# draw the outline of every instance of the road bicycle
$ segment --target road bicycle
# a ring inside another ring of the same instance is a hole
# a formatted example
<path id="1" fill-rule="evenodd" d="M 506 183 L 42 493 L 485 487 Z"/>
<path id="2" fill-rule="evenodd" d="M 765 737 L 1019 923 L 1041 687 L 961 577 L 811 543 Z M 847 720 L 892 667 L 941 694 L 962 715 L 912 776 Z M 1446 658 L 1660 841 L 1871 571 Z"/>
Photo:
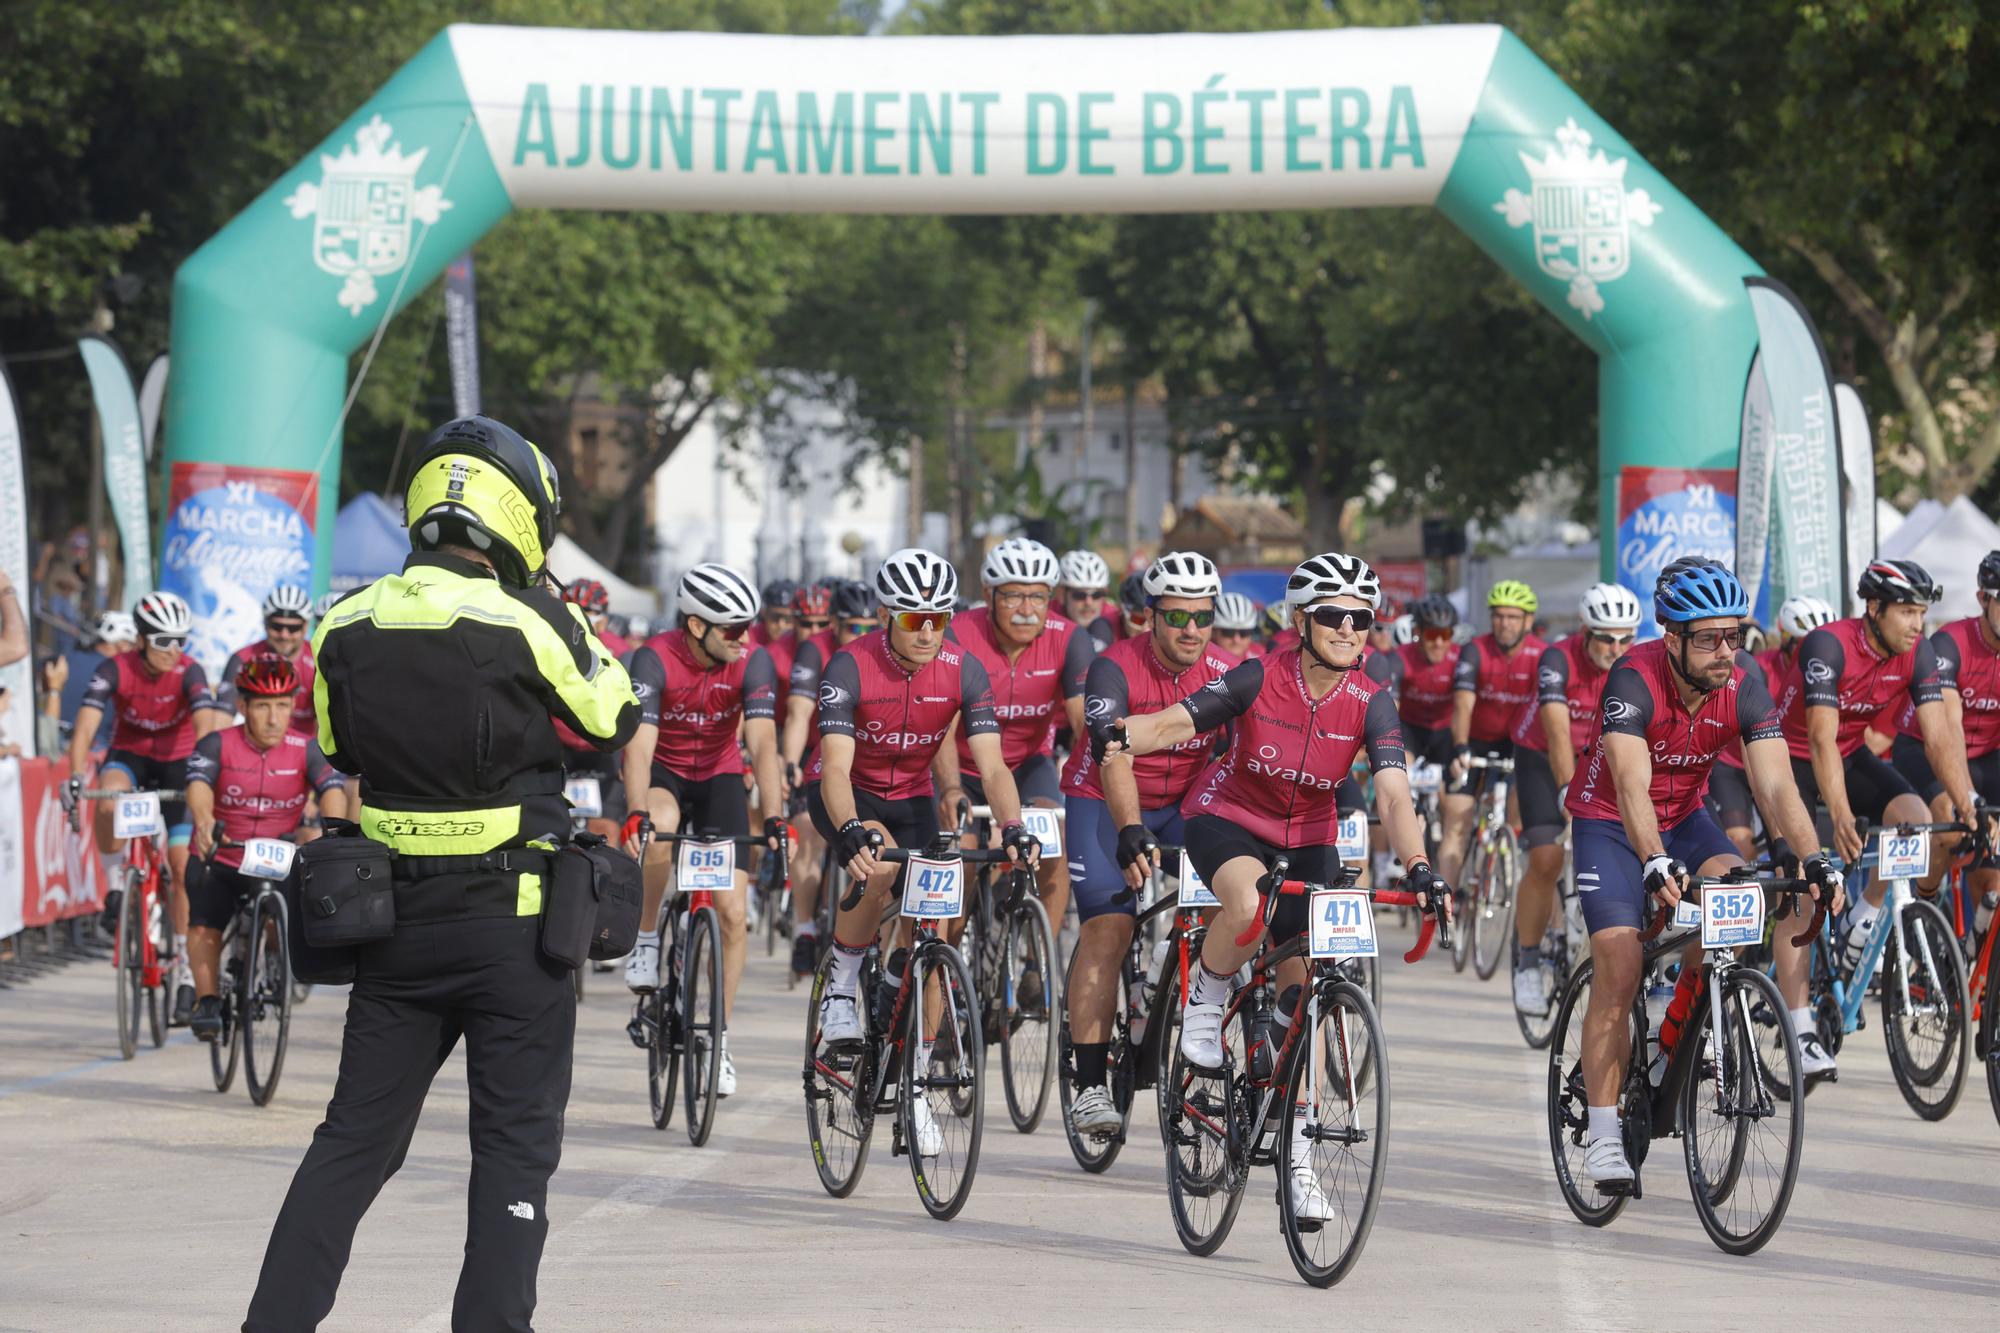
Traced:
<path id="1" fill-rule="evenodd" d="M 981 1028 L 986 1044 L 999 1046 L 1003 1086 L 1011 1122 L 1020 1133 L 1033 1133 L 1044 1114 L 1057 1061 L 1056 1017 L 1063 1004 L 1055 990 L 1058 967 L 1052 928 L 1032 874 L 1002 873 L 1000 888 L 994 886 L 996 862 L 978 865 L 972 871 L 966 925 L 957 945 L 970 970 L 981 1006 Z M 993 824 L 990 808 L 960 802 L 959 832 L 984 847 Z M 1038 811 L 1056 816 L 1055 827 L 1061 829 L 1061 811 Z M 1045 845 L 1043 857 L 1061 854 Z"/>
<path id="2" fill-rule="evenodd" d="M 1584 1171 L 1589 1106 L 1581 1059 L 1584 1022 L 1593 983 L 1594 960 L 1580 964 L 1564 992 L 1548 1055 L 1547 1128 L 1558 1185 L 1571 1212 L 1589 1227 L 1607 1226 L 1631 1200 L 1642 1198 L 1643 1165 L 1653 1140 L 1678 1137 L 1697 1215 L 1713 1243 L 1730 1255 L 1751 1255 L 1768 1243 L 1783 1220 L 1796 1180 L 1803 1139 L 1803 1089 L 1798 1038 L 1775 982 L 1756 966 L 1740 960 L 1735 950 L 1763 939 L 1767 909 L 1772 922 L 1788 919 L 1814 891 L 1804 880 L 1759 878 L 1756 867 L 1743 866 L 1722 877 L 1699 881 L 1676 910 L 1659 907 L 1641 937 L 1646 967 L 1698 940 L 1702 948 L 1693 1006 L 1669 1048 L 1650 1030 L 1643 984 L 1635 995 L 1628 1018 L 1629 1052 L 1619 1100 L 1625 1153 L 1634 1173 L 1629 1189 L 1595 1189 Z M 1826 905 L 1814 902 L 1811 922 L 1792 940 L 1801 947 L 1821 933 Z M 1762 1030 L 1768 1019 L 1776 1039 Z"/>
<path id="3" fill-rule="evenodd" d="M 1545 1013 L 1538 1015 L 1527 1013 L 1516 1005 L 1514 1011 L 1520 1031 L 1531 1049 L 1545 1049 L 1554 1032 L 1557 999 L 1577 965 L 1589 954 L 1589 936 L 1582 916 L 1581 901 L 1574 882 L 1575 867 L 1569 844 L 1569 829 L 1565 827 L 1560 843 L 1565 853 L 1564 869 L 1558 880 L 1558 900 L 1541 944 L 1541 967 L 1545 994 L 1551 998 Z M 1517 931 L 1509 953 L 1512 967 L 1519 968 L 1520 948 Z"/>
<path id="4" fill-rule="evenodd" d="M 789 869 L 796 855 L 798 844 L 796 828 L 788 821 L 784 829 L 786 844 L 784 855 L 778 858 L 768 855 L 760 857 L 758 874 L 755 881 L 765 933 L 767 957 L 775 956 L 782 945 L 788 953 L 795 929 L 793 918 L 793 891 Z"/>
<path id="5" fill-rule="evenodd" d="M 1515 764 L 1513 759 L 1471 755 L 1463 760 L 1469 770 L 1489 770 L 1491 777 L 1480 794 L 1461 887 L 1466 900 L 1464 915 L 1452 949 L 1453 969 L 1463 971 L 1469 958 L 1479 979 L 1490 980 L 1503 957 L 1509 957 L 1514 936 L 1515 891 L 1520 878 L 1521 856 L 1517 838 L 1507 814 Z"/>
<path id="6" fill-rule="evenodd" d="M 220 972 L 221 1030 L 209 1045 L 213 1080 L 218 1094 L 230 1091 L 240 1059 L 252 1103 L 264 1107 L 274 1098 L 286 1054 L 293 994 L 285 898 L 280 886 L 289 875 L 296 848 L 287 840 L 254 838 L 243 844 L 226 842 L 219 824 L 204 870 L 215 874 L 214 857 L 224 846 L 241 847 L 245 853 L 240 873 L 259 882 L 255 892 L 240 895 L 233 918 L 223 933 Z"/>
<path id="7" fill-rule="evenodd" d="M 72 832 L 81 834 L 83 801 L 114 801 L 113 835 L 126 841 L 126 862 L 115 929 L 114 963 L 118 1046 L 122 1060 L 135 1058 L 143 1009 L 155 1049 L 165 1044 L 172 1005 L 174 942 L 167 897 L 171 876 L 164 849 L 165 825 L 161 804 L 183 799 L 184 791 L 173 789 L 142 790 L 97 788 L 77 790 L 75 801 L 65 798 Z"/>

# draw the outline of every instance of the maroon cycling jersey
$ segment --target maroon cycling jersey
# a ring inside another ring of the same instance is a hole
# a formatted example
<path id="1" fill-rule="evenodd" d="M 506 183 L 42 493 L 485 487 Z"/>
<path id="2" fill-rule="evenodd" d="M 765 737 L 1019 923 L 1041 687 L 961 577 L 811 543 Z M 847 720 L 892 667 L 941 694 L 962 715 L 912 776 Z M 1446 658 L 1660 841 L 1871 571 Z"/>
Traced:
<path id="1" fill-rule="evenodd" d="M 1202 733 L 1233 722 L 1236 730 L 1228 750 L 1209 767 L 1181 805 L 1184 815 L 1220 815 L 1266 843 L 1285 848 L 1325 846 L 1334 842 L 1338 815 L 1335 791 L 1365 747 L 1371 771 L 1406 767 L 1401 729 L 1392 694 L 1358 670 L 1347 671 L 1327 694 L 1315 700 L 1306 689 L 1301 650 L 1293 649 L 1240 664 L 1182 701 Z"/>
<path id="2" fill-rule="evenodd" d="M 1973 616 L 1949 623 L 1930 637 L 1941 689 L 1957 689 L 1962 703 L 1962 728 L 1968 758 L 1982 757 L 2000 749 L 2000 650 L 1990 647 L 1981 629 L 1981 617 Z M 1914 702 L 1904 702 L 1897 717 L 1896 730 L 1921 740 Z"/>
<path id="3" fill-rule="evenodd" d="M 743 771 L 742 755 L 736 738 L 743 717 L 775 717 L 776 688 L 769 656 L 760 649 L 747 650 L 732 663 L 703 666 L 697 660 L 684 632 L 677 629 L 653 637 L 633 653 L 629 671 L 641 710 L 641 722 L 659 727 L 653 762 L 690 782 Z"/>
<path id="4" fill-rule="evenodd" d="M 1365 664 L 1368 675 L 1391 689 L 1396 697 L 1399 715 L 1405 724 L 1430 730 L 1448 728 L 1451 717 L 1458 648 L 1453 644 L 1437 663 L 1429 662 L 1420 644 L 1403 644 L 1383 653 L 1370 654 Z"/>
<path id="5" fill-rule="evenodd" d="M 947 641 L 931 661 L 912 673 L 892 655 L 885 630 L 877 630 L 836 651 L 821 676 L 818 688 L 819 730 L 824 734 L 849 736 L 856 742 L 849 777 L 854 787 L 886 800 L 933 795 L 930 765 L 956 717 L 965 735 L 997 734 L 1002 730 L 993 710 L 992 690 L 985 669 L 976 657 Z M 806 781 L 817 781 L 823 772 L 823 755 L 816 753 L 807 768 Z"/>
<path id="6" fill-rule="evenodd" d="M 1546 754 L 1548 743 L 1540 709 L 1550 703 L 1565 704 L 1568 709 L 1572 758 L 1583 755 L 1595 735 L 1602 692 L 1609 672 L 1598 668 L 1587 653 L 1588 634 L 1576 633 L 1543 650 L 1537 670 L 1537 695 L 1534 705 L 1524 710 L 1512 735 L 1517 746 Z"/>
<path id="7" fill-rule="evenodd" d="M 309 795 L 342 788 L 343 777 L 325 758 L 315 740 L 290 730 L 269 750 L 256 747 L 245 724 L 212 732 L 198 742 L 188 760 L 187 781 L 207 783 L 214 793 L 214 812 L 228 842 L 241 843 L 252 838 L 286 838 L 298 828 Z M 214 862 L 231 869 L 241 868 L 243 848 L 226 846 L 217 851 Z"/>
<path id="8" fill-rule="evenodd" d="M 1721 751 L 1738 739 L 1752 742 L 1781 736 L 1777 712 L 1760 678 L 1736 664 L 1728 683 L 1704 696 L 1692 714 L 1682 705 L 1664 640 L 1654 640 L 1631 649 L 1607 674 L 1600 705 L 1600 730 L 1569 789 L 1565 807 L 1574 818 L 1620 820 L 1617 794 L 1605 753 L 1604 736 L 1613 733 L 1635 736 L 1647 743 L 1652 767 L 1650 793 L 1660 829 L 1671 829 L 1701 806 L 1711 769 Z"/>
<path id="9" fill-rule="evenodd" d="M 1531 633 L 1523 636 L 1510 657 L 1490 632 L 1461 646 L 1453 673 L 1453 690 L 1474 693 L 1475 701 L 1470 722 L 1469 739 L 1476 743 L 1493 743 L 1510 737 L 1523 711 L 1531 709 L 1536 697 L 1538 668 L 1546 642 Z"/>
<path id="10" fill-rule="evenodd" d="M 1086 726 L 1101 743 L 1109 726 L 1123 717 L 1156 712 L 1180 702 L 1238 665 L 1231 656 L 1210 644 L 1193 665 L 1175 672 L 1167 669 L 1147 637 L 1124 640 L 1112 645 L 1089 664 L 1084 693 Z M 1131 760 L 1141 810 L 1150 811 L 1179 805 L 1206 767 L 1215 748 L 1215 737 L 1199 735 L 1181 744 Z M 1105 800 L 1100 767 L 1093 757 L 1093 746 L 1081 741 L 1073 747 L 1060 782 L 1065 794 Z"/>
<path id="11" fill-rule="evenodd" d="M 317 735 L 313 690 L 316 666 L 310 643 L 305 643 L 296 656 L 288 660 L 299 680 L 290 728 L 307 736 Z M 238 650 L 227 659 L 216 694 L 221 705 L 231 713 L 242 711 L 236 683 L 242 669 L 251 660 L 261 656 L 282 657 L 268 639 Z"/>
<path id="12" fill-rule="evenodd" d="M 1835 745 L 1844 760 L 1863 747 L 1868 725 L 1905 694 L 1913 706 L 1942 699 L 1937 656 L 1930 640 L 1920 636 L 1912 649 L 1889 659 L 1873 647 L 1864 619 L 1855 617 L 1832 622 L 1809 633 L 1798 646 L 1796 679 L 1782 698 L 1782 730 L 1793 758 L 1811 759 L 1806 723 L 1808 707 L 1834 707 L 1839 714 Z"/>
<path id="13" fill-rule="evenodd" d="M 219 708 L 209 689 L 203 668 L 185 653 L 169 671 L 155 674 L 145 663 L 143 649 L 135 649 L 100 662 L 87 686 L 79 707 L 111 712 L 114 718 L 109 748 L 168 763 L 186 758 L 194 747 L 193 713 L 204 708 Z"/>
<path id="14" fill-rule="evenodd" d="M 796 644 L 787 682 L 787 697 L 798 696 L 816 700 L 821 675 L 837 649 L 834 630 L 830 628 L 818 631 Z M 805 745 L 801 753 L 802 760 L 811 757 L 817 749 L 819 736 L 818 710 L 816 705 L 809 711 Z"/>
<path id="15" fill-rule="evenodd" d="M 1055 729 L 1064 719 L 1063 701 L 1083 694 L 1085 675 L 1096 652 L 1094 640 L 1066 618 L 1050 613 L 1039 636 L 1011 661 L 995 632 L 988 607 L 978 607 L 954 617 L 946 635 L 982 664 L 993 691 L 994 712 L 1000 724 L 1005 764 L 1012 770 L 1034 754 L 1052 754 Z M 970 767 L 973 758 L 964 735 L 957 738 L 961 768 Z"/>

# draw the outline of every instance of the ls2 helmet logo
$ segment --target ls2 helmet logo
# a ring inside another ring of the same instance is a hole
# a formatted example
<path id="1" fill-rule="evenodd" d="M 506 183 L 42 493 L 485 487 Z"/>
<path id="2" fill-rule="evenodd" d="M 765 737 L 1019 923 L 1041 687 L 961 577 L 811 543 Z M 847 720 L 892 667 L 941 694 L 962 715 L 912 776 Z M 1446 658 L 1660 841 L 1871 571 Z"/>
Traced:
<path id="1" fill-rule="evenodd" d="M 1556 146 L 1538 160 L 1524 151 L 1518 155 L 1530 178 L 1532 195 L 1510 187 L 1493 207 L 1514 229 L 1532 223 L 1536 265 L 1543 273 L 1569 283 L 1567 302 L 1588 320 L 1606 307 L 1599 287 L 1626 274 L 1630 261 L 1632 223 L 1650 227 L 1661 209 L 1645 189 L 1626 190 L 1624 182 L 1630 159 L 1610 160 L 1602 150 L 1591 151 L 1592 135 L 1570 119 L 1555 134 Z"/>
<path id="2" fill-rule="evenodd" d="M 355 132 L 354 142 L 335 155 L 321 154 L 321 181 L 303 182 L 284 201 L 294 219 L 314 217 L 313 261 L 322 271 L 345 278 L 337 302 L 357 318 L 379 295 L 374 279 L 399 272 L 410 259 L 413 223 L 434 224 L 451 204 L 442 198 L 442 185 L 416 186 L 415 177 L 430 150 L 407 154 L 391 138 L 391 125 L 377 115 Z"/>

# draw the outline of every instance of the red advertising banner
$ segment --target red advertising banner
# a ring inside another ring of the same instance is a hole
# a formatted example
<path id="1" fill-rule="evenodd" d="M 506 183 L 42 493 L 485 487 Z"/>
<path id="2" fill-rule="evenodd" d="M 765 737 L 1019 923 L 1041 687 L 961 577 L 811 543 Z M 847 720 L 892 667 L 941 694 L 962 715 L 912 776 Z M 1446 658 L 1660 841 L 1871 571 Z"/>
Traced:
<path id="1" fill-rule="evenodd" d="M 68 776 L 67 762 L 49 759 L 18 759 L 19 827 L 22 831 L 19 919 L 25 927 L 35 927 L 97 911 L 102 905 L 106 879 L 91 835 L 92 809 L 86 804 L 80 821 L 83 833 L 72 833 L 61 802 L 61 789 Z M 8 914 L 0 908 L 0 919 Z"/>
<path id="2" fill-rule="evenodd" d="M 1373 565 L 1385 596 L 1399 614 L 1407 609 L 1410 603 L 1424 596 L 1428 591 L 1428 577 L 1425 564 L 1421 561 L 1383 561 Z"/>

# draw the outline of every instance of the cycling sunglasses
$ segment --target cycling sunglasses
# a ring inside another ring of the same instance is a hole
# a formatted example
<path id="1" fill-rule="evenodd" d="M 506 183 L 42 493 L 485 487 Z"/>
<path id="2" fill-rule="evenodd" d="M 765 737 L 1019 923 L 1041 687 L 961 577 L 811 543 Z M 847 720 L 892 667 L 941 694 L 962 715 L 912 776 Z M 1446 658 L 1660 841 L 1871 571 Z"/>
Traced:
<path id="1" fill-rule="evenodd" d="M 851 620 L 843 622 L 843 629 L 848 635 L 857 637 L 874 631 L 877 627 L 877 622 L 870 620 Z"/>
<path id="2" fill-rule="evenodd" d="M 832 622 L 830 617 L 799 617 L 798 624 L 808 632 L 818 632 L 827 629 Z"/>
<path id="3" fill-rule="evenodd" d="M 710 629 L 727 641 L 734 642 L 742 638 L 748 631 L 750 627 L 747 623 L 728 625 L 711 624 Z"/>
<path id="4" fill-rule="evenodd" d="M 1212 609 L 1199 610 L 1181 609 L 1159 609 L 1157 613 L 1160 619 L 1171 628 L 1178 629 L 1209 627 L 1213 623 L 1215 614 Z"/>
<path id="5" fill-rule="evenodd" d="M 305 621 L 298 621 L 275 619 L 271 619 L 264 622 L 268 633 L 304 633 L 306 629 Z"/>
<path id="6" fill-rule="evenodd" d="M 1080 601 L 1101 600 L 1105 594 L 1104 589 L 1088 590 L 1071 588 L 1063 590 L 1066 599 L 1073 602 Z"/>
<path id="7" fill-rule="evenodd" d="M 1592 631 L 1589 637 L 1591 641 L 1621 647 L 1628 647 L 1636 641 L 1636 634 L 1630 632 L 1620 635 L 1615 635 L 1610 633 Z"/>
<path id="8" fill-rule="evenodd" d="M 1448 628 L 1426 628 L 1420 631 L 1420 638 L 1425 641 L 1432 642 L 1450 642 L 1454 637 L 1453 631 Z"/>
<path id="9" fill-rule="evenodd" d="M 1696 652 L 1711 653 L 1723 648 L 1734 651 L 1742 646 L 1744 635 L 1741 627 L 1727 629 L 1711 629 L 1683 635 L 1686 641 Z"/>
<path id="10" fill-rule="evenodd" d="M 894 613 L 891 623 L 906 632 L 914 632 L 935 628 L 941 630 L 949 623 L 953 613 L 946 611 L 903 611 Z"/>
<path id="11" fill-rule="evenodd" d="M 184 651 L 190 642 L 190 636 L 159 633 L 146 635 L 146 643 L 148 647 L 161 651 Z"/>
<path id="12" fill-rule="evenodd" d="M 1374 612 L 1366 608 L 1351 608 L 1332 606 L 1320 606 L 1309 609 L 1308 614 L 1314 625 L 1329 629 L 1340 629 L 1344 624 L 1357 632 L 1366 632 L 1374 622 Z"/>

